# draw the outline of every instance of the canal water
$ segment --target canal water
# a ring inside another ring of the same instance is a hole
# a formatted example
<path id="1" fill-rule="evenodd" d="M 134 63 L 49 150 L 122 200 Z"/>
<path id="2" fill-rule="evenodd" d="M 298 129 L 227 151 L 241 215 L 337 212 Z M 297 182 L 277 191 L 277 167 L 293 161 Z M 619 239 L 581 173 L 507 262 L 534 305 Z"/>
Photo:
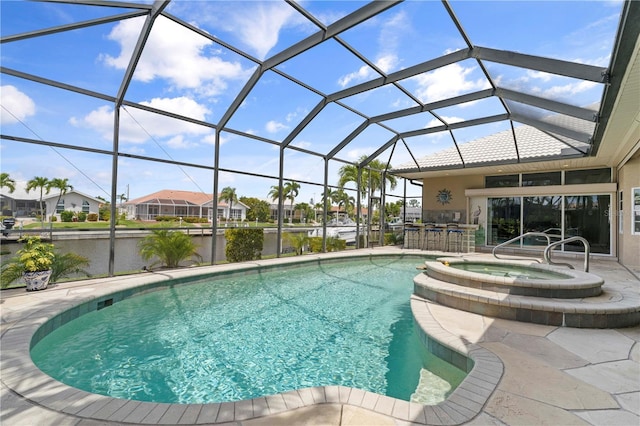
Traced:
<path id="1" fill-rule="evenodd" d="M 58 253 L 72 252 L 89 258 L 91 264 L 86 270 L 91 276 L 108 274 L 109 266 L 109 244 L 110 240 L 108 231 L 70 231 L 53 233 L 52 240 Z M 139 254 L 138 242 L 149 232 L 141 231 L 117 231 L 114 249 L 114 269 L 116 273 L 138 271 L 152 263 L 143 260 Z M 199 230 L 195 231 L 189 230 L 197 233 L 192 235 L 193 240 L 203 261 L 208 264 L 211 259 L 212 242 L 210 232 L 208 236 Z M 1 263 L 8 261 L 23 246 L 15 240 L 19 237 L 16 232 L 1 240 Z M 273 229 L 265 229 L 262 256 L 271 256 L 276 254 L 277 246 L 277 231 Z M 216 262 L 226 261 L 224 231 L 220 231 L 216 238 Z M 284 252 L 293 250 L 284 240 L 282 246 Z M 298 229 L 294 232 L 308 232 L 310 229 Z M 50 233 L 43 233 L 42 236 L 50 237 Z M 190 264 L 186 261 L 184 267 Z"/>

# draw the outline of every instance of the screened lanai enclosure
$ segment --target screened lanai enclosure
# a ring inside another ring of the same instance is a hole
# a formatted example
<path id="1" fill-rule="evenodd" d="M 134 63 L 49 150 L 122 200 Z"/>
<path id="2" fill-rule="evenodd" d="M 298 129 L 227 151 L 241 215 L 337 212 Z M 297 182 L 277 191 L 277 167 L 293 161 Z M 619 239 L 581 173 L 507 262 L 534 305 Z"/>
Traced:
<path id="1" fill-rule="evenodd" d="M 347 202 L 338 203 L 337 212 L 350 210 L 359 235 L 385 226 L 387 203 L 413 201 L 423 208 L 433 200 L 422 200 L 423 173 L 438 170 L 456 171 L 495 164 L 514 164 L 591 156 L 597 153 L 616 93 L 615 64 L 630 51 L 623 32 L 640 18 L 634 2 L 336 1 L 57 1 L 1 1 L 2 85 L 2 169 L 16 185 L 16 193 L 40 194 L 38 186 L 25 189 L 34 177 L 63 180 L 63 190 L 54 185 L 44 196 L 61 198 L 53 208 L 64 209 L 72 191 L 110 204 L 108 249 L 103 251 L 102 274 L 134 269 L 117 256 L 126 249 L 117 237 L 128 231 L 116 225 L 125 203 L 162 191 L 187 191 L 210 195 L 209 207 L 230 204 L 223 190 L 232 188 L 237 196 L 275 203 L 275 254 L 282 253 L 283 236 L 291 227 L 285 218 L 302 202 L 311 206 L 315 222 L 324 230 L 332 216 L 332 193 L 343 188 Z M 213 219 L 200 227 L 211 264 L 218 260 L 221 241 L 208 235 L 217 235 L 223 223 Z M 3 197 L 20 198 L 3 188 Z M 294 182 L 296 191 L 283 190 Z"/>

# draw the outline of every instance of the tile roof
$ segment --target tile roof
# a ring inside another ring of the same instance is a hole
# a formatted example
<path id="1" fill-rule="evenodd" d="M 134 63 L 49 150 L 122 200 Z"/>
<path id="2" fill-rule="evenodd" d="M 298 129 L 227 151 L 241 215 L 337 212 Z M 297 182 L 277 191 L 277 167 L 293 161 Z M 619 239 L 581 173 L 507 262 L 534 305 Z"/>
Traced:
<path id="1" fill-rule="evenodd" d="M 198 192 L 178 190 L 168 190 L 166 189 L 134 199 L 130 200 L 125 204 L 132 204 L 153 203 L 153 202 L 165 204 L 184 204 L 184 202 L 194 205 L 201 205 L 213 199 L 213 194 Z"/>
<path id="2" fill-rule="evenodd" d="M 461 154 L 464 159 L 465 165 L 513 162 L 518 161 L 518 154 L 520 159 L 547 159 L 555 157 L 580 154 L 588 149 L 588 144 L 552 135 L 527 125 L 521 125 L 514 128 L 518 143 L 516 152 L 516 145 L 512 131 L 508 130 L 494 134 L 465 143 L 459 144 L 460 154 L 455 146 L 418 159 L 417 162 L 420 169 L 437 168 L 456 166 L 462 166 Z M 417 169 L 415 162 L 408 162 L 393 168 L 394 171 L 413 170 Z"/>

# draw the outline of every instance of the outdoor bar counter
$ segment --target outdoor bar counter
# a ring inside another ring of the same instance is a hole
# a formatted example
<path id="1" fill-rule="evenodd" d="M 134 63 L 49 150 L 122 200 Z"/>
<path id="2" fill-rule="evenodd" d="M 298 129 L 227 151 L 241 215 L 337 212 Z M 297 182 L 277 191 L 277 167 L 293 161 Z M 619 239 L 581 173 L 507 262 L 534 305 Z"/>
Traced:
<path id="1" fill-rule="evenodd" d="M 472 224 L 442 223 L 411 223 L 404 226 L 404 242 L 403 247 L 424 250 L 462 253 L 475 252 L 475 233 L 479 225 Z"/>

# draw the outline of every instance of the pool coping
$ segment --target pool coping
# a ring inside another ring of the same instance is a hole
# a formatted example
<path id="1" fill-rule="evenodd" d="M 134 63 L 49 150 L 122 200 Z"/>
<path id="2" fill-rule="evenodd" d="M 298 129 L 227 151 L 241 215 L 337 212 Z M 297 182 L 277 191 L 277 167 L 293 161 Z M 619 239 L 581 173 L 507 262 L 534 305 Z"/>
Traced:
<path id="1" fill-rule="evenodd" d="M 435 354 L 468 372 L 467 376 L 446 400 L 436 405 L 423 405 L 344 386 L 327 386 L 308 388 L 243 401 L 205 404 L 178 404 L 156 403 L 119 399 L 91 393 L 67 386 L 40 371 L 31 359 L 29 352 L 34 340 L 47 334 L 41 326 L 48 323 L 55 327 L 49 320 L 57 318 L 63 323 L 96 308 L 97 304 L 113 295 L 138 293 L 169 279 L 189 280 L 209 274 L 224 275 L 324 261 L 371 257 L 428 257 L 423 253 L 418 253 L 365 249 L 354 252 L 336 252 L 204 267 L 160 271 L 132 276 L 104 278 L 59 285 L 45 291 L 29 294 L 29 298 L 37 299 L 36 308 L 25 316 L 12 317 L 12 312 L 2 312 L 3 331 L 0 340 L 2 350 L 1 381 L 12 391 L 35 404 L 78 418 L 106 422 L 119 422 L 145 424 L 215 424 L 259 418 L 311 406 L 336 403 L 351 405 L 399 420 L 428 425 L 462 424 L 479 415 L 502 378 L 504 367 L 501 360 L 490 351 L 477 345 L 467 343 L 442 328 L 430 313 L 426 300 L 413 295 L 411 299 L 411 308 L 423 342 Z"/>

